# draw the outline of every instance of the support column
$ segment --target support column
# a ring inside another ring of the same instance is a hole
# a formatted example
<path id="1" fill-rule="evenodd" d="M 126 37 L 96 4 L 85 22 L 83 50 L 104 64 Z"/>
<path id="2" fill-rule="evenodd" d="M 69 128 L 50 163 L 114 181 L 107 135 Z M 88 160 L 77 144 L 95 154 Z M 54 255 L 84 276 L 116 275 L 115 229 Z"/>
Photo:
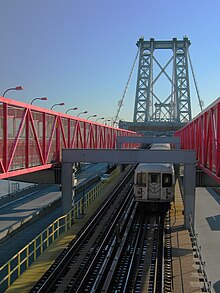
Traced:
<path id="1" fill-rule="evenodd" d="M 195 212 L 195 164 L 185 164 L 184 167 L 184 220 L 186 228 L 189 228 L 189 223 L 190 213 L 192 217 L 192 223 L 194 226 Z"/>
<path id="2" fill-rule="evenodd" d="M 68 213 L 72 208 L 74 204 L 74 199 L 73 201 L 74 195 L 73 180 L 73 176 L 75 177 L 75 173 L 73 174 L 73 163 L 63 163 L 62 166 L 62 214 L 64 215 Z"/>

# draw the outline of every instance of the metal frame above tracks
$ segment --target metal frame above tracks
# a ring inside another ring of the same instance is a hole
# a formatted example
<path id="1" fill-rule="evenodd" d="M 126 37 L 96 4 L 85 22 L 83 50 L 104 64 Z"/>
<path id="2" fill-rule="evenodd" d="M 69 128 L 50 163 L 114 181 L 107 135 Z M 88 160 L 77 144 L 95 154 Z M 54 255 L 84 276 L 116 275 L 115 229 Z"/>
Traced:
<path id="1" fill-rule="evenodd" d="M 108 163 L 127 164 L 150 163 L 184 164 L 184 194 L 185 216 L 185 226 L 189 225 L 186 220 L 192 213 L 192 217 L 194 220 L 195 202 L 195 173 L 196 153 L 192 150 L 157 150 L 135 149 L 123 149 L 109 150 L 97 149 L 99 150 L 91 149 L 87 150 L 83 149 L 64 149 L 62 152 L 62 181 L 63 213 L 67 213 L 71 207 L 72 201 L 72 194 L 74 190 L 73 181 L 73 162 L 91 162 L 97 163 L 104 162 Z"/>

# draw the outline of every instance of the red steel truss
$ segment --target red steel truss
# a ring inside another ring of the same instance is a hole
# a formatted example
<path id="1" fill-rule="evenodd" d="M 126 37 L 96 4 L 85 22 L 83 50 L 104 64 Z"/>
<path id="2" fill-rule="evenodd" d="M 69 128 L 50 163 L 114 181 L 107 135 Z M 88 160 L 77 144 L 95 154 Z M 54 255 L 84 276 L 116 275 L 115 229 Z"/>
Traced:
<path id="1" fill-rule="evenodd" d="M 0 96 L 0 179 L 2 179 L 18 175 L 50 168 L 55 164 L 61 162 L 61 152 L 62 148 L 116 148 L 116 136 L 129 136 L 136 135 L 136 133 L 122 129 L 115 128 L 98 123 L 93 122 L 50 110 L 27 104 L 6 98 Z M 135 147 L 135 144 L 124 144 L 123 148 L 131 147 Z"/>
<path id="2" fill-rule="evenodd" d="M 183 128 L 175 132 L 175 136 L 180 136 L 181 140 L 181 147 L 184 149 L 195 149 L 197 154 L 198 166 L 202 169 L 217 182 L 220 183 L 220 98 L 219 98 L 199 115 L 195 118 Z"/>

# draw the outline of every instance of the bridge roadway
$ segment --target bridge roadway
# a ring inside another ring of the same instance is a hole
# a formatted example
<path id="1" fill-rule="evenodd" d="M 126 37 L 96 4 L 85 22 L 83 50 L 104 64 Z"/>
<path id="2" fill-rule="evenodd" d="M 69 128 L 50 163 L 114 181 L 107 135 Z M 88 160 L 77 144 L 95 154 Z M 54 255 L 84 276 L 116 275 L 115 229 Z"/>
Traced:
<path id="1" fill-rule="evenodd" d="M 61 198 L 61 193 L 58 185 L 53 185 L 45 189 L 32 192 L 21 198 L 0 206 L 0 267 L 5 263 L 21 249 L 29 243 L 34 238 L 38 235 L 59 217 L 62 215 L 61 206 L 57 205 L 48 213 L 44 213 L 43 216 L 38 218 L 38 220 L 30 225 L 24 224 L 23 229 L 18 234 L 15 229 L 21 226 L 21 221 L 25 222 L 37 213 L 53 203 L 57 202 L 57 200 Z M 79 186 L 93 177 L 106 171 L 106 164 L 90 164 L 84 166 L 81 171 L 77 173 L 77 186 Z M 10 229 L 10 226 L 14 236 L 10 237 L 4 241 L 4 238 Z M 82 192 L 76 193 L 76 202 L 82 196 Z M 89 190 L 85 190 L 86 193 Z M 14 229 L 16 233 L 13 233 Z"/>
<path id="2" fill-rule="evenodd" d="M 199 243 L 202 247 L 202 254 L 206 263 L 206 267 L 208 276 L 212 283 L 212 292 L 220 292 L 219 281 L 220 277 L 219 270 L 220 257 L 219 253 L 220 233 L 220 219 L 219 212 L 220 196 L 218 195 L 210 189 L 201 188 L 197 188 L 196 193 L 196 212 L 195 227 L 196 231 L 199 235 Z M 203 285 L 199 280 L 199 275 L 197 271 L 198 267 L 196 264 L 197 259 L 193 257 L 193 252 L 188 231 L 184 229 L 183 224 L 184 219 L 182 214 L 183 208 L 182 201 L 178 185 L 176 191 L 175 209 L 172 210 L 171 214 L 173 218 L 172 238 L 173 254 L 174 284 L 174 292 L 202 292 L 201 289 Z M 93 204 L 84 218 L 75 223 L 71 229 L 67 231 L 66 235 L 60 237 L 57 242 L 52 244 L 36 261 L 6 292 L 28 292 L 39 277 L 53 261 L 54 257 L 54 253 L 58 254 L 67 244 L 88 219 L 90 214 L 94 211 L 94 205 Z"/>

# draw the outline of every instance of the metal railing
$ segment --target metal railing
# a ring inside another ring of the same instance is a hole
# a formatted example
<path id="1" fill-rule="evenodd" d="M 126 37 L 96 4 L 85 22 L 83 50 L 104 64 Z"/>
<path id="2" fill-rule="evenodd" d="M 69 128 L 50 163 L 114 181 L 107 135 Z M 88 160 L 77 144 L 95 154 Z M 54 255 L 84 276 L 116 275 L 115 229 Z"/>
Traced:
<path id="1" fill-rule="evenodd" d="M 37 186 L 39 184 L 34 184 L 27 186 L 23 188 L 19 188 L 19 189 L 12 192 L 6 194 L 0 195 L 0 202 L 5 199 L 6 199 L 10 198 L 9 199 L 13 198 L 18 194 L 24 191 L 26 191 L 33 188 Z"/>
<path id="2" fill-rule="evenodd" d="M 207 275 L 205 262 L 203 259 L 201 251 L 201 246 L 198 245 L 198 235 L 195 231 L 195 229 L 193 225 L 192 217 L 191 213 L 189 219 L 190 233 L 193 249 L 195 252 L 195 257 L 198 258 L 198 267 L 199 265 L 198 271 L 203 277 L 203 289 L 202 287 L 203 292 L 212 292 L 211 289 L 211 281 L 208 280 L 208 275 Z"/>
<path id="3" fill-rule="evenodd" d="M 73 209 L 67 214 L 58 218 L 41 233 L 15 255 L 5 264 L 0 268 L 0 292 L 3 292 L 41 255 L 46 249 L 49 246 L 59 237 L 61 233 L 68 230 L 73 224 L 75 219 L 80 218 L 84 214 L 85 210 L 102 192 L 109 184 L 120 172 L 120 167 L 117 167 L 111 174 L 109 179 L 101 182 L 87 193 L 85 196 L 75 203 Z"/>

